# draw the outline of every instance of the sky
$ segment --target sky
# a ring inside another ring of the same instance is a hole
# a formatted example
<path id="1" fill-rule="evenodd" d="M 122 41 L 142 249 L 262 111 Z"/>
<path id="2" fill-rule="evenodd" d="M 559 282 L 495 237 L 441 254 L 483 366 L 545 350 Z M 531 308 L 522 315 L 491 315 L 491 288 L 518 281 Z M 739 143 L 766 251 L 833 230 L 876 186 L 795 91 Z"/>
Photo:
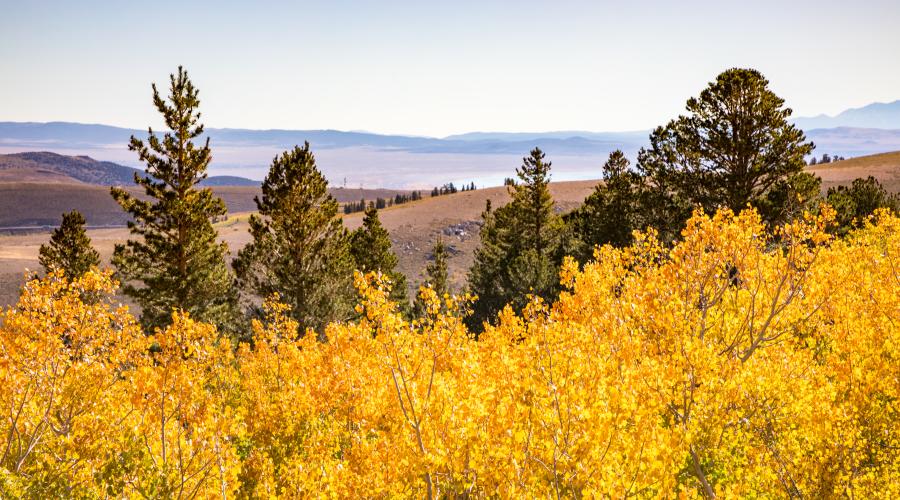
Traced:
<path id="1" fill-rule="evenodd" d="M 183 1 L 125 2 L 0 0 L 0 121 L 69 121 L 141 128 L 161 123 L 151 103 L 150 83 L 167 84 L 168 75 L 183 64 L 200 90 L 201 108 L 207 127 L 356 130 L 437 137 L 473 131 L 531 132 L 561 130 L 615 131 L 644 130 L 664 123 L 682 111 L 687 98 L 699 93 L 719 72 L 730 67 L 752 67 L 761 71 L 798 116 L 837 113 L 847 108 L 900 99 L 900 4 L 897 0 L 591 1 L 388 1 L 369 2 Z"/>

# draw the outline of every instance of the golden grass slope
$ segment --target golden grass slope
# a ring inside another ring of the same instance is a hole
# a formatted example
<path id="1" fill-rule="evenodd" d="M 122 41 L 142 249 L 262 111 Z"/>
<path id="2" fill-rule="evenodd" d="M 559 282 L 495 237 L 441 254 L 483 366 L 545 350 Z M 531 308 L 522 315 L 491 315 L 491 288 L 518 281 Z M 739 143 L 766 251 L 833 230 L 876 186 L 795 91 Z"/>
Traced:
<path id="1" fill-rule="evenodd" d="M 823 189 L 842 184 L 849 184 L 854 179 L 862 177 L 872 176 L 878 179 L 890 192 L 900 192 L 900 151 L 853 158 L 822 165 L 811 166 L 808 171 L 821 177 L 823 181 Z"/>

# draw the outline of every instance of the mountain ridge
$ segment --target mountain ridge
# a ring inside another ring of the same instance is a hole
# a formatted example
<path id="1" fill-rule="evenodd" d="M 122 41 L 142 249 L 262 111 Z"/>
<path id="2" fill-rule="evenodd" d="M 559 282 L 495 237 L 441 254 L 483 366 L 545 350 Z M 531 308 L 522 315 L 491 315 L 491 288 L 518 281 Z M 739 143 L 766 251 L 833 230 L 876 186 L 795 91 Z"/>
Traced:
<path id="1" fill-rule="evenodd" d="M 650 131 L 594 132 L 583 130 L 562 130 L 542 132 L 470 132 L 441 138 L 328 129 L 305 130 L 273 129 L 208 128 L 204 135 L 212 141 L 213 161 L 210 166 L 210 184 L 216 176 L 225 175 L 261 180 L 267 173 L 273 157 L 308 141 L 316 155 L 318 166 L 333 185 L 412 189 L 426 189 L 449 182 L 466 183 L 474 182 L 479 186 L 499 185 L 520 163 L 522 157 L 535 147 L 541 148 L 554 163 L 556 180 L 594 179 L 611 151 L 622 150 L 633 163 L 640 149 L 648 145 Z M 0 122 L 0 154 L 40 150 L 75 156 L 85 155 L 133 168 L 141 166 L 127 146 L 131 136 L 146 137 L 147 131 L 100 124 L 57 122 Z M 815 155 L 854 157 L 900 150 L 900 100 L 892 103 L 877 103 L 845 111 L 834 117 L 799 117 L 793 120 L 816 145 Z M 872 128 L 872 121 L 897 128 Z M 840 125 L 821 129 L 816 125 Z"/>
<path id="2" fill-rule="evenodd" d="M 144 175 L 142 170 L 112 162 L 96 160 L 86 155 L 64 155 L 47 151 L 0 154 L 0 174 L 7 172 L 13 173 L 12 177 L 30 174 L 28 179 L 40 181 L 43 175 L 51 177 L 57 182 L 65 182 L 67 178 L 72 181 L 91 185 L 110 186 L 133 186 L 135 174 Z M 259 182 L 237 176 L 210 176 L 199 183 L 204 186 L 258 186 Z M 14 178 L 9 180 L 19 180 Z"/>
<path id="3" fill-rule="evenodd" d="M 805 130 L 838 128 L 843 127 L 877 129 L 900 129 L 900 99 L 889 102 L 876 102 L 855 108 L 849 108 L 835 115 L 822 114 L 809 117 L 798 117 L 792 120 L 794 124 Z"/>

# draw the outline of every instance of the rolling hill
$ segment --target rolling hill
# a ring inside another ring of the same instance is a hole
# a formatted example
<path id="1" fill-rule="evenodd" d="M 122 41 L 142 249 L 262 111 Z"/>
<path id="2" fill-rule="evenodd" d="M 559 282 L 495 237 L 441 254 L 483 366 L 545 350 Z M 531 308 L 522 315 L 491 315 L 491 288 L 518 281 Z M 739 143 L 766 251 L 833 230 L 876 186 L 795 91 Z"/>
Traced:
<path id="1" fill-rule="evenodd" d="M 106 161 L 99 161 L 87 156 L 69 156 L 50 152 L 42 151 L 5 154 L 0 154 L 0 182 L 20 182 L 24 180 L 31 182 L 74 182 L 94 185 L 109 186 L 133 185 L 135 174 L 143 175 L 144 171 Z M 260 182 L 237 176 L 211 176 L 200 183 L 206 186 L 258 186 Z"/>
<path id="2" fill-rule="evenodd" d="M 836 185 L 847 184 L 860 177 L 872 176 L 877 179 L 891 192 L 900 193 L 900 151 L 891 152 L 854 158 L 827 164 L 820 164 L 807 169 L 822 178 L 823 190 Z"/>
<path id="3" fill-rule="evenodd" d="M 111 197 L 107 187 L 67 182 L 4 182 L 0 179 L 0 232 L 20 232 L 24 230 L 47 229 L 58 225 L 62 213 L 75 209 L 80 211 L 85 217 L 89 226 L 96 227 L 124 226 L 127 222 L 127 216 Z M 262 192 L 259 187 L 227 186 L 210 186 L 214 193 L 225 201 L 229 214 L 238 214 L 257 210 L 254 198 Z M 405 190 L 330 188 L 330 192 L 340 204 L 361 199 L 374 200 L 378 197 L 386 198 L 410 192 Z M 142 191 L 130 186 L 129 191 L 140 197 Z"/>

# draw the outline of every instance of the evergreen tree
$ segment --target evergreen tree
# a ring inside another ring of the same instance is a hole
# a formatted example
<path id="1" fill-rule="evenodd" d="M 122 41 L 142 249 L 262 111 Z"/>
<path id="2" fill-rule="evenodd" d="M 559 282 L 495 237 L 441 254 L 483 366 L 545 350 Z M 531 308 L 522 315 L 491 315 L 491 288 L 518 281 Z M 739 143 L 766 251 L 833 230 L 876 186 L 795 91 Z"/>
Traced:
<path id="1" fill-rule="evenodd" d="M 439 298 L 447 294 L 451 293 L 448 274 L 448 257 L 447 248 L 440 236 L 436 241 L 432 249 L 432 260 L 426 265 L 425 272 L 426 277 L 424 283 L 420 286 L 432 288 Z M 426 309 L 425 304 L 417 294 L 414 302 L 413 313 L 414 317 L 423 317 L 426 313 Z"/>
<path id="2" fill-rule="evenodd" d="M 100 265 L 99 253 L 92 247 L 90 239 L 85 230 L 85 218 L 80 212 L 74 210 L 62 215 L 61 225 L 53 231 L 49 243 L 41 245 L 39 252 L 39 262 L 44 268 L 47 273 L 55 270 L 62 271 L 70 279 L 78 278 L 93 268 Z"/>
<path id="3" fill-rule="evenodd" d="M 478 297 L 469 321 L 473 328 L 480 329 L 481 322 L 490 320 L 508 303 L 519 311 L 527 302 L 527 295 L 532 294 L 551 302 L 559 290 L 558 270 L 564 254 L 570 251 L 567 232 L 560 217 L 553 212 L 553 201 L 548 188 L 551 163 L 544 161 L 545 154 L 536 147 L 517 170 L 520 182 L 509 187 L 512 198 L 510 203 L 494 211 L 489 208 L 483 213 L 484 224 L 481 231 L 481 245 L 476 252 L 474 264 L 469 273 L 470 290 Z"/>
<path id="4" fill-rule="evenodd" d="M 619 247 L 629 246 L 632 242 L 632 232 L 637 229 L 643 229 L 648 222 L 644 212 L 643 199 L 646 195 L 643 180 L 639 174 L 629 169 L 630 163 L 621 150 L 612 152 L 602 169 L 602 181 L 580 207 L 564 217 L 580 241 L 579 252 L 575 255 L 581 262 L 585 262 L 593 256 L 593 248 L 607 244 Z"/>
<path id="5" fill-rule="evenodd" d="M 887 192 L 878 180 L 871 176 L 864 179 L 860 178 L 855 179 L 850 186 L 840 186 L 829 188 L 826 197 L 826 202 L 836 210 L 836 225 L 835 232 L 840 235 L 844 235 L 861 224 L 866 218 L 874 213 L 877 209 L 884 208 L 890 209 L 895 213 L 900 213 L 900 196 Z"/>
<path id="6" fill-rule="evenodd" d="M 408 310 L 409 304 L 407 292 L 407 281 L 405 275 L 395 269 L 399 260 L 392 249 L 392 245 L 389 234 L 380 221 L 377 209 L 369 206 L 366 210 L 362 225 L 351 234 L 350 253 L 357 269 L 364 272 L 380 272 L 389 277 L 392 285 L 390 298 L 400 306 L 401 310 Z"/>
<path id="7" fill-rule="evenodd" d="M 353 262 L 349 252 L 349 235 L 337 215 L 339 204 L 328 192 L 328 183 L 316 166 L 315 159 L 307 142 L 275 158 L 262 185 L 262 197 L 255 200 L 260 214 L 251 216 L 249 223 L 252 241 L 241 250 L 233 264 L 242 289 L 263 298 L 278 292 L 282 301 L 291 307 L 291 316 L 298 321 L 301 335 L 310 327 L 323 338 L 325 324 L 350 318 L 355 298 L 352 283 Z"/>
<path id="8" fill-rule="evenodd" d="M 426 265 L 426 280 L 425 285 L 430 287 L 440 296 L 451 293 L 448 275 L 448 258 L 447 247 L 439 236 L 432 250 L 432 261 Z"/>
<path id="9" fill-rule="evenodd" d="M 731 69 L 724 72 L 697 97 L 687 101 L 688 116 L 681 116 L 664 127 L 657 128 L 650 136 L 650 148 L 640 151 L 637 168 L 650 179 L 649 185 L 657 189 L 674 204 L 665 211 L 677 210 L 667 215 L 680 226 L 695 205 L 710 213 L 720 208 L 728 208 L 738 213 L 749 204 L 757 206 L 777 183 L 803 171 L 806 158 L 814 148 L 801 131 L 788 121 L 792 110 L 783 106 L 785 102 L 768 88 L 768 81 L 757 71 L 750 69 Z"/>
<path id="10" fill-rule="evenodd" d="M 769 189 L 764 197 L 756 202 L 756 206 L 764 220 L 766 220 L 771 228 L 780 226 L 800 216 L 806 211 L 814 208 L 821 199 L 821 178 L 807 172 L 800 172 L 778 181 Z"/>
<path id="11" fill-rule="evenodd" d="M 179 66 L 177 75 L 170 75 L 170 95 L 165 100 L 153 84 L 153 101 L 168 130 L 161 138 L 149 129 L 147 142 L 131 137 L 129 149 L 138 153 L 139 160 L 146 164 L 146 176 L 135 175 L 135 182 L 143 188 L 146 198 L 137 198 L 123 188 L 112 187 L 112 196 L 132 218 L 128 224 L 131 234 L 138 237 L 116 246 L 112 262 L 123 282 L 123 291 L 141 306 L 141 322 L 147 331 L 169 324 L 172 310 L 178 308 L 190 313 L 195 319 L 216 324 L 225 329 L 237 329 L 240 318 L 233 276 L 226 263 L 227 245 L 217 241 L 218 234 L 212 222 L 226 214 L 226 204 L 207 188 L 198 188 L 198 183 L 205 179 L 211 156 L 208 137 L 201 148 L 192 142 L 203 134 L 203 126 L 200 121 L 198 92 L 183 69 Z"/>

